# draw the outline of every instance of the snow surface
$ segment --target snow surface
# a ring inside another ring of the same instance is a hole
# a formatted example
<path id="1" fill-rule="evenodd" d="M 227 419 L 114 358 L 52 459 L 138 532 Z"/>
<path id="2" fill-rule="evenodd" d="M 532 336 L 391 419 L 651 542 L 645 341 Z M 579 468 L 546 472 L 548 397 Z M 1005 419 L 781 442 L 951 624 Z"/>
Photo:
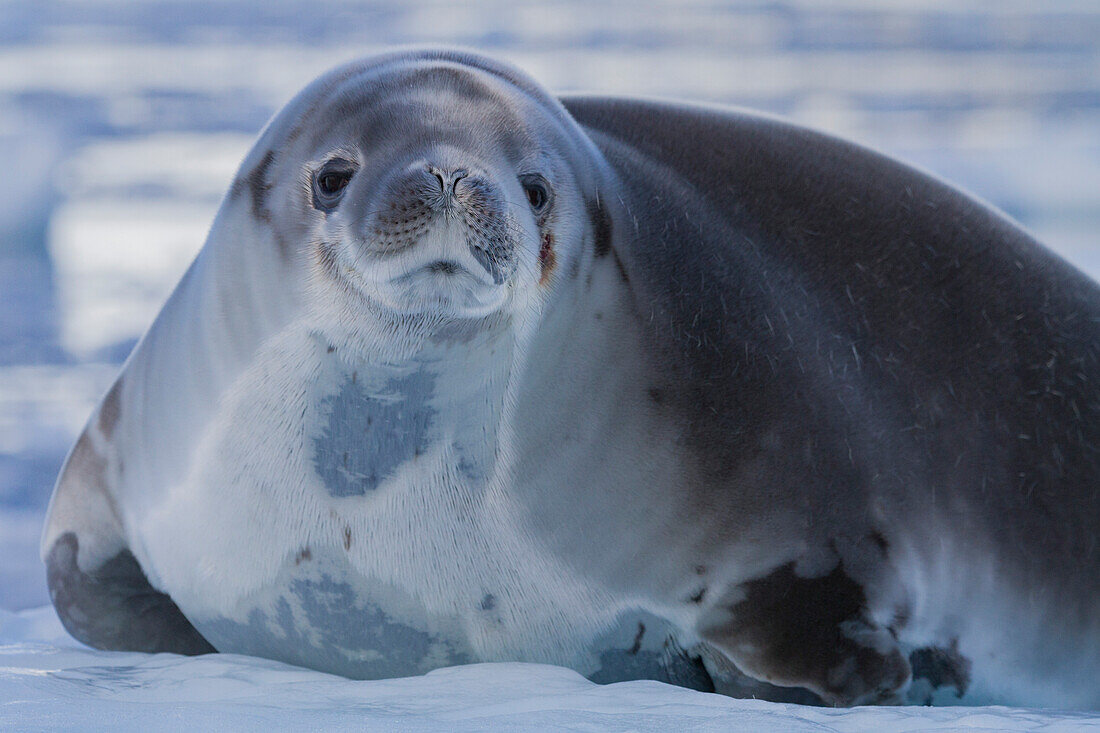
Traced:
<path id="1" fill-rule="evenodd" d="M 376 681 L 356 681 L 243 655 L 208 655 L 203 657 L 94 651 L 69 638 L 50 608 L 13 613 L 0 610 L 0 730 L 254 730 L 289 729 L 428 730 L 729 731 L 939 731 L 967 729 L 1009 731 L 1067 731 L 1100 730 L 1100 714 L 994 707 L 971 708 L 869 707 L 846 710 L 733 699 L 650 681 L 597 685 L 565 668 L 527 664 L 480 664 L 436 670 L 424 676 Z"/>

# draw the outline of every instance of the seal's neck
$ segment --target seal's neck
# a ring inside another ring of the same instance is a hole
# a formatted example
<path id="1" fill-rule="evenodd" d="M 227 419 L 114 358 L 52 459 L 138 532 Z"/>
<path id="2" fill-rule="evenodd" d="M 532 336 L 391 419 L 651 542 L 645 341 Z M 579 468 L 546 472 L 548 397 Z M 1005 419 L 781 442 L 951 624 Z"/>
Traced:
<path id="1" fill-rule="evenodd" d="M 502 328 L 443 334 L 436 338 L 425 338 L 417 347 L 396 355 L 394 349 L 351 349 L 347 342 L 319 337 L 329 358 L 332 392 L 326 397 L 325 422 L 316 438 L 317 469 L 334 495 L 364 494 L 393 477 L 409 474 L 413 466 L 435 465 L 450 477 L 448 482 L 472 489 L 483 485 L 496 469 L 499 434 L 517 342 L 511 328 Z"/>
<path id="2" fill-rule="evenodd" d="M 430 331 L 406 333 L 397 338 L 387 333 L 378 338 L 349 338 L 347 334 L 327 333 L 319 337 L 333 350 L 339 350 L 344 367 L 355 371 L 369 381 L 400 379 L 414 373 L 422 374 L 436 383 L 435 400 L 441 405 L 458 407 L 470 402 L 481 402 L 490 394 L 504 393 L 517 346 L 516 334 L 509 324 L 501 322 L 482 327 L 457 325 L 437 327 Z"/>

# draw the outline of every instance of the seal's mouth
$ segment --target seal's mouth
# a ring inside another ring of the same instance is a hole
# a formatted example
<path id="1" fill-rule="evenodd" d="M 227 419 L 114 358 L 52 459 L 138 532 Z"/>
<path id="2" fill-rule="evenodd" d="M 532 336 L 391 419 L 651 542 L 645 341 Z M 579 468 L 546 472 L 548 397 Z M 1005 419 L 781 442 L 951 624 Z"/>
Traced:
<path id="1" fill-rule="evenodd" d="M 508 294 L 508 289 L 503 287 L 503 280 L 497 282 L 491 272 L 480 265 L 451 259 L 432 259 L 390 279 L 382 290 L 386 291 L 388 305 L 395 310 L 405 313 L 433 313 L 464 317 L 480 317 L 488 314 L 502 305 Z"/>
<path id="2" fill-rule="evenodd" d="M 435 277 L 441 282 L 447 282 L 451 279 L 466 280 L 488 287 L 503 286 L 516 270 L 513 258 L 490 253 L 463 233 L 453 231 L 456 227 L 442 228 L 438 231 L 430 232 L 404 251 L 373 258 L 391 260 L 383 269 L 388 271 L 389 282 L 396 282 L 420 275 Z"/>
<path id="3" fill-rule="evenodd" d="M 429 264 L 426 268 L 431 272 L 435 272 L 443 274 L 456 274 L 460 272 L 465 272 L 465 268 L 452 261 L 440 260 Z"/>
<path id="4" fill-rule="evenodd" d="M 502 308 L 511 295 L 510 281 L 482 264 L 472 251 L 462 252 L 467 248 L 450 245 L 440 252 L 441 243 L 429 241 L 403 252 L 384 256 L 364 255 L 364 246 L 353 242 L 321 245 L 321 262 L 332 275 L 356 292 L 373 308 L 401 316 L 421 316 L 429 318 L 462 319 L 483 318 Z M 504 265 L 498 272 L 505 272 Z"/>
<path id="5" fill-rule="evenodd" d="M 459 278 L 471 278 L 476 282 L 486 286 L 493 285 L 499 286 L 505 283 L 506 266 L 489 259 L 482 251 L 476 250 L 473 254 L 479 265 L 485 270 L 484 274 L 480 270 L 473 272 L 464 264 L 452 259 L 442 259 L 427 263 L 423 267 L 395 278 L 399 280 L 417 275 L 421 270 L 432 276 L 438 276 L 445 282 L 448 276 Z M 489 275 L 491 282 L 486 280 L 485 273 Z"/>

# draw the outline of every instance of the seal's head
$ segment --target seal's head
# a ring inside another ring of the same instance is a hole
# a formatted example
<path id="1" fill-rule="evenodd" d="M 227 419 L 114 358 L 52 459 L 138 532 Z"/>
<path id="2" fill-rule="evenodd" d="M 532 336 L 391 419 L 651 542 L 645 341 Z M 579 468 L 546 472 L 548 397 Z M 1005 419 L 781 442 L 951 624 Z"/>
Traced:
<path id="1" fill-rule="evenodd" d="M 586 189 L 593 188 L 586 139 L 554 97 L 516 70 L 493 61 L 451 50 L 399 53 L 337 69 L 312 84 L 274 120 L 258 146 L 268 152 L 254 161 L 250 184 L 255 214 L 269 221 L 283 250 L 310 269 L 310 297 L 348 308 L 358 308 L 388 322 L 433 327 L 457 321 L 474 322 L 526 312 L 553 288 L 560 270 L 578 269 L 584 235 Z"/>

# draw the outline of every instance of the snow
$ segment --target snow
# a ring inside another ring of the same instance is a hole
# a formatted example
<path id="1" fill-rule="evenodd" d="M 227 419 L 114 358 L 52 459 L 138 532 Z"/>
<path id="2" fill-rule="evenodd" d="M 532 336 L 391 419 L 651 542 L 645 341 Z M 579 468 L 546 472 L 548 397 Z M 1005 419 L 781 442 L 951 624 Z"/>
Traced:
<path id="1" fill-rule="evenodd" d="M 54 261 L 61 319 L 60 344 L 78 358 L 87 359 L 113 344 L 140 334 L 154 318 L 165 298 L 200 248 L 217 206 L 154 202 L 136 208 L 132 203 L 117 201 L 69 204 L 56 213 L 51 223 L 49 250 Z M 150 232 L 156 232 L 157 246 L 150 246 Z"/>
<path id="2" fill-rule="evenodd" d="M 845 710 L 732 699 L 649 681 L 597 685 L 564 668 L 526 664 L 481 664 L 441 669 L 420 677 L 372 681 L 357 681 L 240 655 L 183 656 L 94 651 L 69 639 L 50 608 L 0 613 L 0 729 L 214 730 L 331 729 L 353 726 L 359 730 L 428 730 L 729 731 L 933 731 L 966 729 L 1008 731 L 1067 731 L 1100 730 L 1100 714 L 992 707 L 974 708 L 869 707 Z"/>

